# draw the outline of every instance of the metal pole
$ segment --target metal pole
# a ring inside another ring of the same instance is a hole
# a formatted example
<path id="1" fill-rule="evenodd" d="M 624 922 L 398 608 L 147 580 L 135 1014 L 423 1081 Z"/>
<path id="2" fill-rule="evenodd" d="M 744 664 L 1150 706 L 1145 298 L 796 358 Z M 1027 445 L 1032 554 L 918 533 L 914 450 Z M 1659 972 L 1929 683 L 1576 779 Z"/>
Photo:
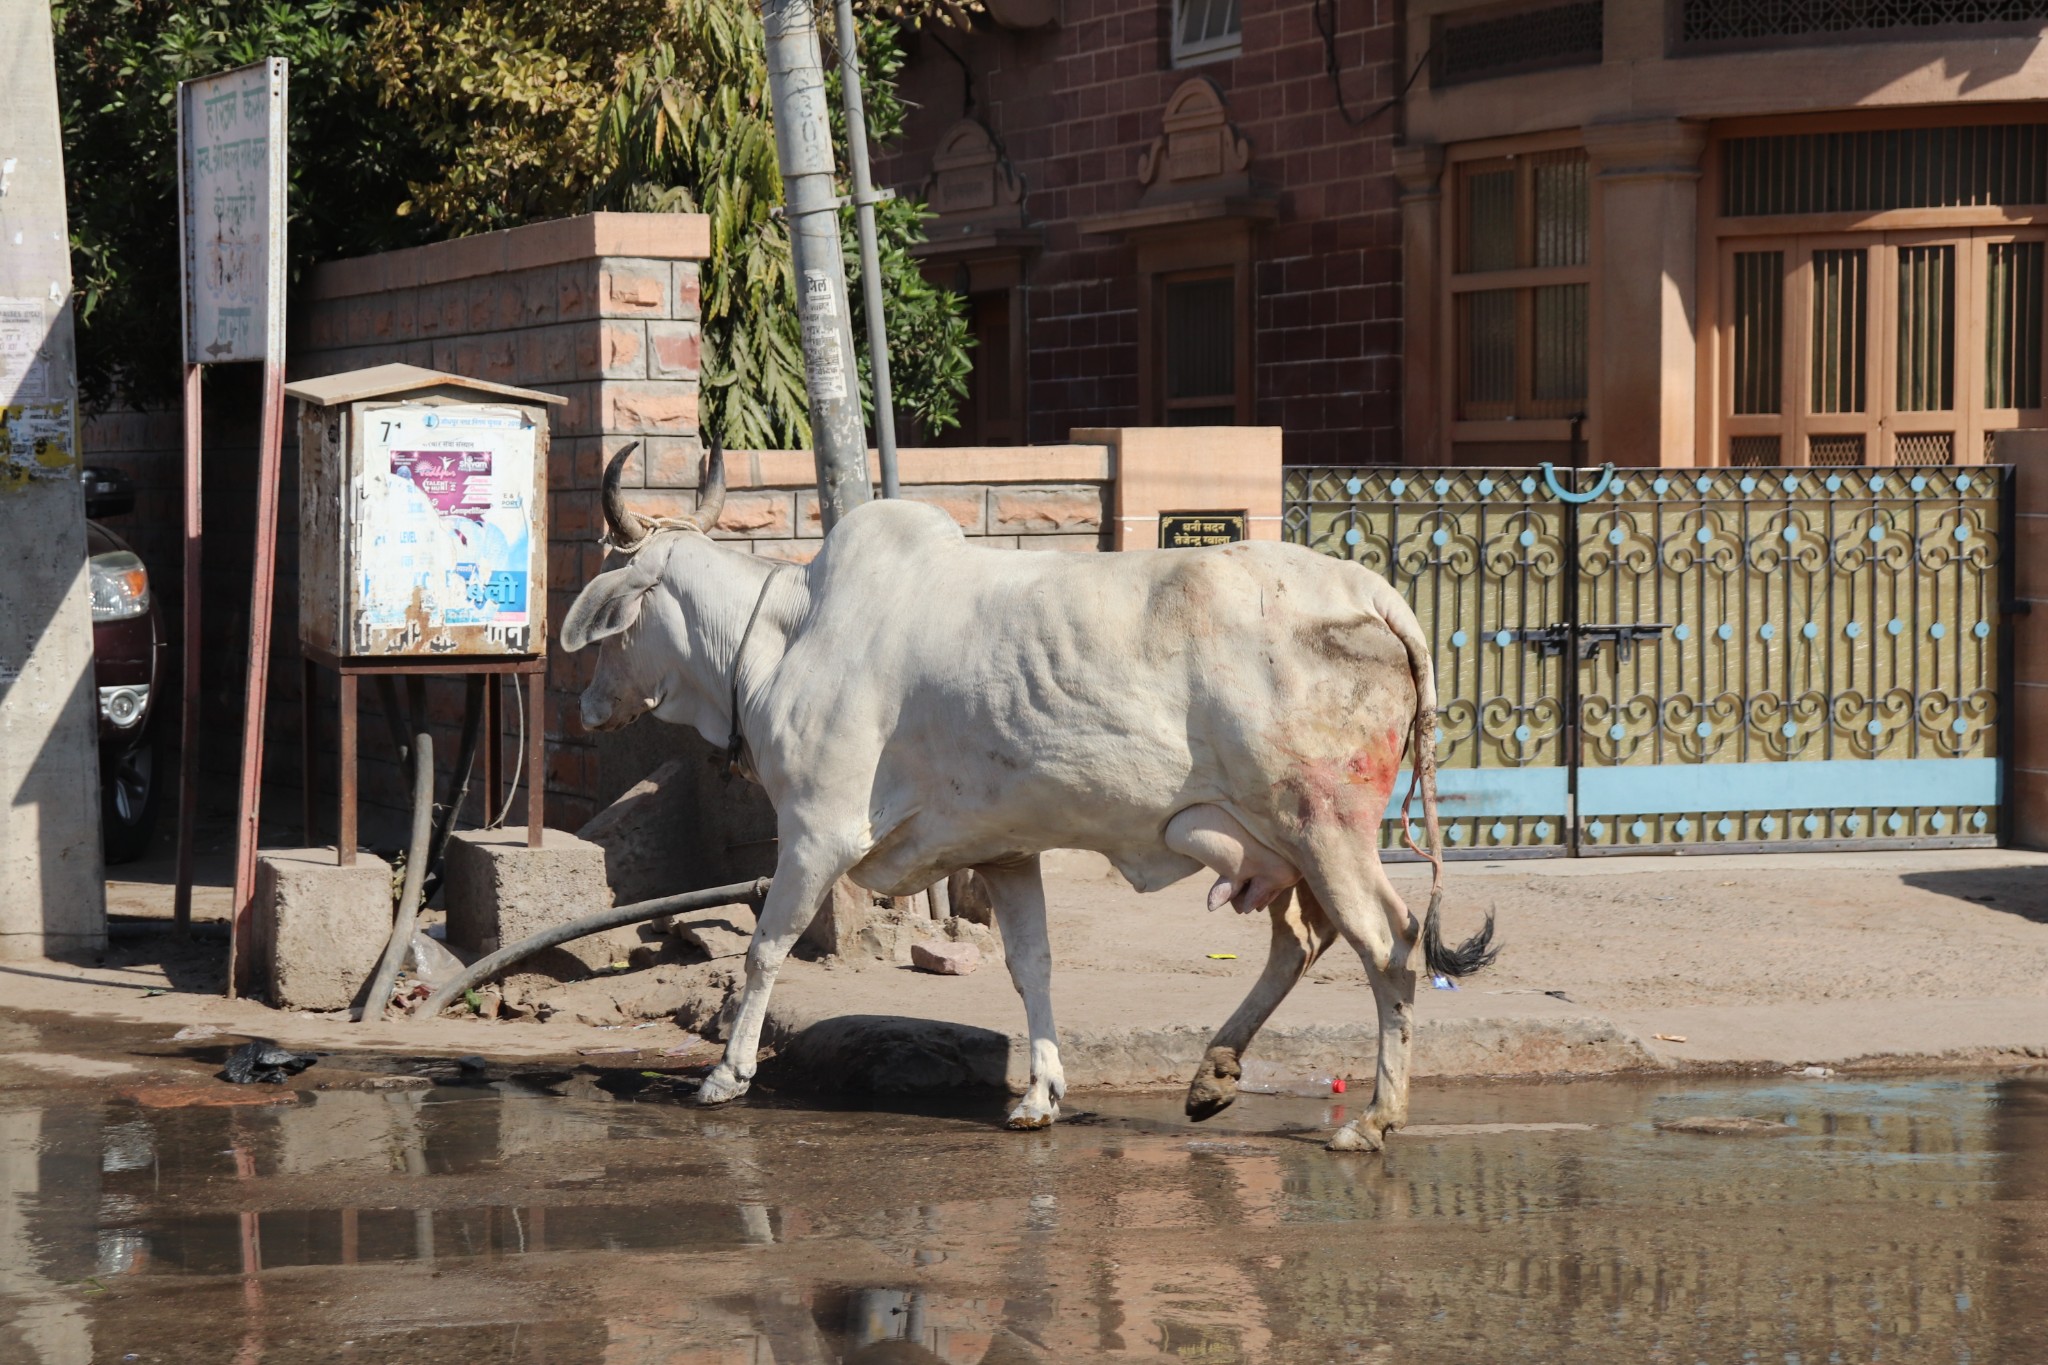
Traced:
<path id="1" fill-rule="evenodd" d="M 762 0 L 769 82 L 799 298 L 806 375 L 823 525 L 828 533 L 840 517 L 871 498 L 844 267 L 839 241 L 832 152 L 819 39 L 812 0 Z"/>
<path id="2" fill-rule="evenodd" d="M 184 368 L 183 410 L 184 498 L 184 543 L 182 585 L 182 677 L 174 922 L 175 932 L 181 937 L 189 932 L 191 916 L 201 690 L 201 567 L 203 524 L 202 518 L 203 366 L 188 363 Z"/>
<path id="3" fill-rule="evenodd" d="M 871 369 L 875 432 L 883 498 L 892 499 L 899 497 L 895 423 L 874 207 L 878 201 L 871 182 L 860 73 L 858 40 L 851 0 L 836 0 L 840 66 L 851 178 L 856 216 Z"/>

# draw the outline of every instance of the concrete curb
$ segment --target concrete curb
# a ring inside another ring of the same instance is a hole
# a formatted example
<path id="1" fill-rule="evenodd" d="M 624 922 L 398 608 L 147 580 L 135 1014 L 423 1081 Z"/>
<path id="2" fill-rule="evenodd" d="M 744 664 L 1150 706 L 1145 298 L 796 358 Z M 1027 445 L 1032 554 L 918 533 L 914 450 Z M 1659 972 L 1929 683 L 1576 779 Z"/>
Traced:
<path id="1" fill-rule="evenodd" d="M 786 1081 L 850 1093 L 899 1094 L 981 1087 L 1023 1090 L 1028 1074 L 1028 1044 L 1023 1036 L 941 1020 L 873 1014 L 803 1017 L 771 1007 L 763 1034 Z M 1478 1018 L 1423 1021 L 1416 1028 L 1413 1075 L 1432 1077 L 1582 1074 L 1663 1069 L 1664 1065 L 1642 1040 L 1604 1019 L 1575 1016 L 1560 1018 Z M 1070 1089 L 1183 1086 L 1202 1059 L 1213 1030 L 1184 1026 L 1153 1029 L 1061 1030 L 1061 1055 Z M 1377 1033 L 1368 1026 L 1263 1030 L 1249 1055 L 1306 1074 L 1318 1072 L 1370 1080 L 1376 1065 Z"/>

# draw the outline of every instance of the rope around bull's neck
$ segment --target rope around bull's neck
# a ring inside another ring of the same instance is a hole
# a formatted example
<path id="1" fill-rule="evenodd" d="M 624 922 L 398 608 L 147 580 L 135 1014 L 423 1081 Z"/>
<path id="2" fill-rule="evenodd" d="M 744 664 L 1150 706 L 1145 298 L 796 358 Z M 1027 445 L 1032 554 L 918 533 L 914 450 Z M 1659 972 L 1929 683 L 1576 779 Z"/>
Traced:
<path id="1" fill-rule="evenodd" d="M 781 572 L 790 567 L 787 563 L 775 565 L 764 579 L 739 642 L 731 668 L 730 703 L 730 736 L 726 754 L 726 776 L 728 780 L 740 772 L 740 762 L 745 740 L 739 698 L 741 669 L 746 649 L 763 607 L 768 590 Z"/>

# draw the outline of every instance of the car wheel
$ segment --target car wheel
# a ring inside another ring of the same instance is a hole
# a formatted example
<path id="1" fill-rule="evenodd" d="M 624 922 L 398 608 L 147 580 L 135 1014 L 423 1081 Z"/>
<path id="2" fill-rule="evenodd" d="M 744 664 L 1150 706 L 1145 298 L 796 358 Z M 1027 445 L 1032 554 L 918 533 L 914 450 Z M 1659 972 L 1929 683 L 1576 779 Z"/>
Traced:
<path id="1" fill-rule="evenodd" d="M 145 736 L 121 750 L 103 754 L 101 794 L 104 859 L 109 864 L 132 861 L 147 852 L 155 822 L 162 776 L 154 736 Z"/>

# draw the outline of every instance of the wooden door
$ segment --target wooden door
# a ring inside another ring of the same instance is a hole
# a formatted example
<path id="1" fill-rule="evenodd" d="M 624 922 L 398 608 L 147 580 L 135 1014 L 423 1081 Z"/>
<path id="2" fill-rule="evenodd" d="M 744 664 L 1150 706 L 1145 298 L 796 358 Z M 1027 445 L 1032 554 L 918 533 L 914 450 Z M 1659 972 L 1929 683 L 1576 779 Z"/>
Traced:
<path id="1" fill-rule="evenodd" d="M 1723 358 L 1718 404 L 1724 460 L 1731 465 L 1938 465 L 1979 463 L 1985 459 L 1991 432 L 2048 424 L 2043 394 L 2043 318 L 2048 302 L 2048 232 L 2034 229 L 1741 238 L 1724 244 L 1721 263 Z"/>

